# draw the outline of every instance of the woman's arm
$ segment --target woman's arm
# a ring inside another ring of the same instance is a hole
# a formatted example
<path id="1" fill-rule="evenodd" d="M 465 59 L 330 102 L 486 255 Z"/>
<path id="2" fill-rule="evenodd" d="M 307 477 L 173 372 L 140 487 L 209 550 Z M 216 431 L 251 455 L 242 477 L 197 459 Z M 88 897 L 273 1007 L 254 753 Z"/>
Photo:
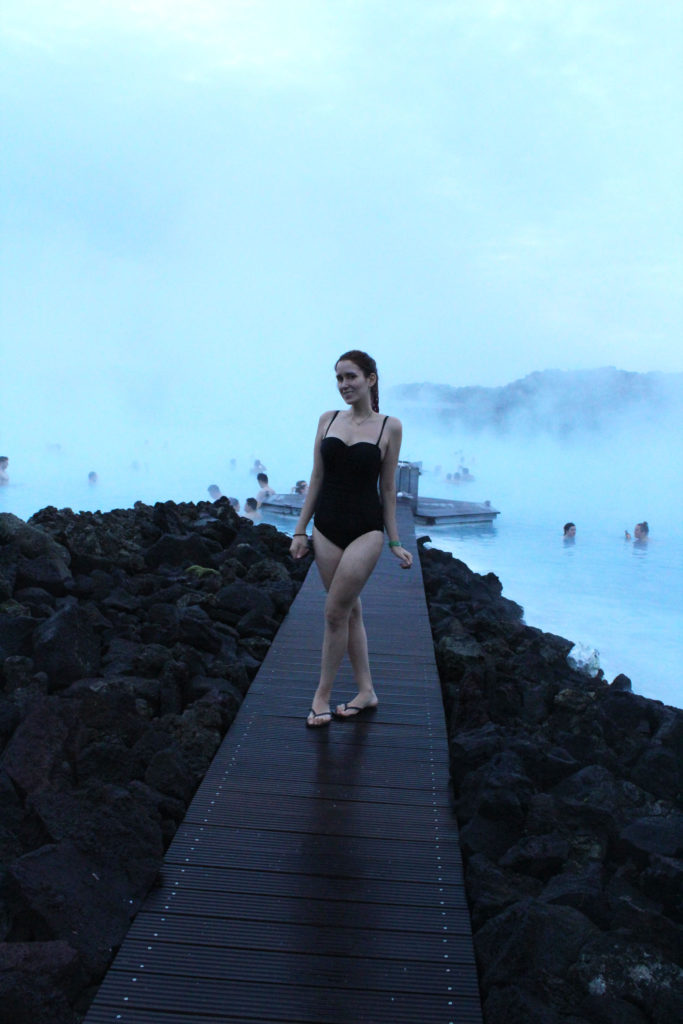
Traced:
<path id="1" fill-rule="evenodd" d="M 313 515 L 323 478 L 323 466 L 320 451 L 320 442 L 327 426 L 333 416 L 333 412 L 324 412 L 319 420 L 314 446 L 313 467 L 306 496 L 294 530 L 295 535 L 290 546 L 290 552 L 294 558 L 303 557 L 308 551 L 308 540 L 306 534 L 306 528 Z"/>
<path id="2" fill-rule="evenodd" d="M 400 420 L 394 417 L 390 417 L 387 424 L 388 431 L 388 442 L 382 463 L 380 474 L 380 491 L 382 499 L 384 522 L 390 545 L 390 551 L 400 560 L 402 568 L 410 568 L 412 564 L 412 555 L 400 543 L 396 544 L 399 539 L 396 518 L 396 486 L 395 479 L 402 438 L 402 426 Z"/>

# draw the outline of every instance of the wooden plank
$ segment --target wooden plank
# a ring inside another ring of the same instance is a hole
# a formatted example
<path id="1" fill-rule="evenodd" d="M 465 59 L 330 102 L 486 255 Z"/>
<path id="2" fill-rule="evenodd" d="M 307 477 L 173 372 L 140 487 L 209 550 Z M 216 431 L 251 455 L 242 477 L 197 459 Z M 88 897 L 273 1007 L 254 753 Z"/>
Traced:
<path id="1" fill-rule="evenodd" d="M 462 885 L 443 873 L 440 881 L 428 881 L 392 877 L 366 878 L 358 875 L 348 878 L 337 876 L 296 872 L 250 870 L 249 864 L 239 867 L 227 867 L 222 865 L 178 864 L 167 861 L 163 873 L 163 887 L 151 893 L 146 908 L 153 909 L 167 894 L 194 890 L 208 892 L 216 897 L 228 893 L 264 895 L 274 897 L 299 895 L 305 891 L 309 899 L 335 899 L 368 904 L 379 903 L 406 906 L 443 906 L 446 900 L 450 906 L 467 907 Z"/>
<path id="2" fill-rule="evenodd" d="M 97 1003 L 88 1015 L 87 1024 L 241 1024 L 365 1024 L 379 1024 L 384 1021 L 400 1024 L 481 1024 L 481 1014 L 478 997 L 463 995 L 457 986 L 445 984 L 437 997 L 420 992 L 343 987 L 336 988 L 327 983 L 326 975 L 319 976 L 315 985 L 278 985 L 267 980 L 249 981 L 226 979 L 208 979 L 203 976 L 156 976 L 148 972 L 139 972 L 133 976 L 122 974 L 121 982 L 129 991 L 123 1008 L 119 1012 Z M 362 978 L 363 960 L 349 963 L 349 971 Z M 419 964 L 413 964 L 411 976 L 418 976 Z M 370 965 L 368 971 L 376 971 L 380 965 Z M 170 1008 L 159 1010 L 160 1003 Z"/>
<path id="3" fill-rule="evenodd" d="M 233 949 L 228 961 L 221 949 L 198 947 L 183 943 L 170 949 L 170 958 L 159 962 L 159 974 L 176 974 L 178 961 L 182 963 L 185 975 L 200 974 L 206 978 L 239 980 L 253 978 L 258 982 L 261 969 L 267 965 L 266 976 L 272 983 L 308 985 L 312 976 L 330 986 L 349 989 L 356 987 L 363 990 L 400 991 L 428 995 L 442 983 L 443 968 L 441 962 L 432 963 L 422 960 L 418 963 L 412 958 L 400 960 L 366 961 L 367 958 L 343 959 L 307 952 L 295 957 L 275 951 L 263 954 L 262 962 L 256 965 L 251 950 Z M 134 976 L 143 969 L 149 952 L 145 943 L 131 940 L 118 962 L 117 968 Z M 452 972 L 454 984 L 462 994 L 472 997 L 477 995 L 476 979 L 470 974 Z"/>

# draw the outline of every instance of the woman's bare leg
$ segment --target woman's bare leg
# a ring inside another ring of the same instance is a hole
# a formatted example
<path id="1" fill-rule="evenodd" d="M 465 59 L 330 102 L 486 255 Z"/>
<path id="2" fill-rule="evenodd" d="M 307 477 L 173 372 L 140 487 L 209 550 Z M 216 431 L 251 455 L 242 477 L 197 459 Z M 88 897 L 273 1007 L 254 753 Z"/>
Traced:
<path id="1" fill-rule="evenodd" d="M 372 687 L 367 660 L 367 644 L 358 597 L 377 562 L 382 549 L 383 533 L 373 531 L 358 538 L 343 551 L 314 530 L 314 546 L 316 561 L 323 583 L 328 592 L 325 607 L 325 628 L 322 651 L 320 680 L 312 702 L 313 716 L 309 715 L 309 724 L 317 724 L 316 719 L 327 715 L 333 683 L 345 652 L 350 646 L 363 680 Z M 352 616 L 356 620 L 350 629 Z M 325 719 L 318 724 L 327 724 Z"/>
<path id="2" fill-rule="evenodd" d="M 368 706 L 376 706 L 378 701 L 373 684 L 368 653 L 367 635 L 362 615 L 362 606 L 360 596 L 352 608 L 349 624 L 348 651 L 349 657 L 358 689 L 358 698 L 353 698 L 353 707 L 361 708 Z M 346 713 L 344 705 L 337 705 L 336 714 L 344 716 Z M 348 714 L 354 714 L 352 707 Z"/>

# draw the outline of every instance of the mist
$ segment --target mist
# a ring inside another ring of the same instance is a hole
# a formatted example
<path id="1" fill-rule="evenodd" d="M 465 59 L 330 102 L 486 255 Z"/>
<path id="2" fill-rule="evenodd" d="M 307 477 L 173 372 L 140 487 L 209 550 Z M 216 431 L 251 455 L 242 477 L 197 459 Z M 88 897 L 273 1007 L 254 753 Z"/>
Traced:
<path id="1" fill-rule="evenodd" d="M 401 401 L 399 394 L 413 387 L 380 390 L 381 410 L 401 416 L 404 429 L 403 459 L 421 463 L 420 492 L 423 496 L 489 502 L 501 513 L 491 527 L 416 526 L 417 536 L 429 536 L 433 545 L 452 552 L 478 573 L 496 572 L 505 595 L 523 606 L 526 622 L 599 650 L 600 664 L 609 679 L 625 671 L 637 692 L 680 706 L 680 581 L 683 568 L 683 527 L 679 515 L 683 485 L 677 440 L 681 435 L 681 403 L 630 402 L 627 415 L 616 411 L 596 430 L 593 397 L 583 403 L 578 393 L 572 431 L 559 440 L 547 415 L 553 405 L 552 388 L 545 390 L 540 423 L 528 408 L 520 410 L 519 421 L 472 430 L 461 423 L 444 424 L 443 407 L 429 402 Z M 289 492 L 297 479 L 309 477 L 316 422 L 321 409 L 342 407 L 330 369 L 326 393 L 319 395 L 314 410 L 288 382 L 271 393 L 261 383 L 252 391 L 234 382 L 225 387 L 229 400 L 193 404 L 194 396 L 179 389 L 173 401 L 126 409 L 127 390 L 101 388 L 91 406 L 92 428 L 84 431 L 77 420 L 41 415 L 15 422 L 31 423 L 31 430 L 16 431 L 10 451 L 10 486 L 0 488 L 0 509 L 27 518 L 46 504 L 92 511 L 131 506 L 135 502 L 208 500 L 207 486 L 216 482 L 224 494 L 243 502 L 257 491 L 253 460 L 263 461 L 276 492 Z M 652 530 L 647 548 L 638 548 L 623 537 L 645 518 Z M 577 523 L 576 546 L 568 550 L 562 543 L 562 527 L 567 520 Z M 263 510 L 263 520 L 291 532 L 294 520 Z M 473 480 L 457 485 L 447 480 L 465 464 Z M 282 415 L 282 392 L 293 395 L 291 412 Z M 99 475 L 95 487 L 86 482 L 91 469 Z M 675 391 L 678 380 L 665 378 L 661 383 Z M 491 397 L 482 402 L 480 424 Z M 584 404 L 590 412 L 582 421 Z"/>
<path id="2" fill-rule="evenodd" d="M 272 485 L 283 493 L 311 472 L 315 429 L 320 411 L 341 407 L 331 366 L 308 381 L 303 394 L 297 371 L 277 386 L 264 377 L 247 387 L 243 374 L 208 375 L 206 386 L 201 385 L 195 368 L 180 380 L 169 377 L 161 394 L 146 391 L 143 382 L 125 381 L 106 386 L 100 379 L 76 395 L 65 372 L 60 409 L 50 404 L 48 388 L 30 390 L 30 417 L 22 390 L 12 391 L 3 406 L 10 426 L 3 431 L 3 443 L 10 457 L 11 492 L 2 501 L 24 515 L 46 504 L 64 504 L 77 509 L 130 505 L 136 500 L 204 500 L 210 482 L 242 501 L 256 489 L 251 467 L 257 458 L 266 465 Z M 494 420 L 482 426 L 491 404 L 490 389 L 481 388 L 481 415 L 473 415 L 471 400 L 467 410 L 479 426 L 470 430 L 462 419 L 445 424 L 444 405 L 434 405 L 423 385 L 424 400 L 404 399 L 412 384 L 381 391 L 383 409 L 402 418 L 404 428 L 403 459 L 422 463 L 420 494 L 457 500 L 489 500 L 503 515 L 525 522 L 561 524 L 570 519 L 617 536 L 645 517 L 658 534 L 680 535 L 681 463 L 674 450 L 683 425 L 680 379 L 676 374 L 658 378 L 658 390 L 644 399 L 606 408 L 604 423 L 595 424 L 595 390 L 601 386 L 601 373 L 582 375 L 583 392 L 576 389 L 576 374 L 549 374 L 532 407 L 523 402 L 502 431 Z M 576 403 L 570 433 L 560 440 L 553 431 L 555 399 L 564 399 L 570 389 Z M 455 487 L 446 479 L 464 464 L 475 480 Z M 99 474 L 96 488 L 86 485 L 91 469 Z M 78 415 L 69 414 L 69 404 L 75 404 Z"/>
<path id="3" fill-rule="evenodd" d="M 533 396 L 527 381 L 516 381 L 511 388 L 462 389 L 424 386 L 395 389 L 404 424 L 404 457 L 423 462 L 421 493 L 458 500 L 488 500 L 503 513 L 523 522 L 555 524 L 558 531 L 566 520 L 581 521 L 581 526 L 619 537 L 637 521 L 646 519 L 667 536 L 683 537 L 679 511 L 683 488 L 683 461 L 676 454 L 676 439 L 683 429 L 683 377 L 672 375 L 629 375 L 631 387 L 618 398 L 614 392 L 615 369 L 606 368 L 589 373 L 535 373 Z M 455 486 L 445 478 L 462 464 L 467 466 L 475 480 Z M 502 427 L 499 413 L 500 396 L 505 394 L 507 411 Z M 508 392 L 523 396 L 512 406 Z M 429 401 L 438 392 L 441 402 Z"/>

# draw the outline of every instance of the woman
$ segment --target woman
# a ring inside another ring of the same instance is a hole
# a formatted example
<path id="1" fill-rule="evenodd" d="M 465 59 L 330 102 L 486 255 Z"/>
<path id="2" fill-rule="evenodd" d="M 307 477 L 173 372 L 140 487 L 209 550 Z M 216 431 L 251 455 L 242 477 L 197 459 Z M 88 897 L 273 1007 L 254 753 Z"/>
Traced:
<path id="1" fill-rule="evenodd" d="M 576 525 L 572 522 L 568 522 L 564 524 L 563 531 L 563 540 L 566 545 L 570 545 L 575 543 L 576 533 Z"/>
<path id="2" fill-rule="evenodd" d="M 649 539 L 649 525 L 647 521 L 643 521 L 636 524 L 634 528 L 634 546 L 645 547 Z"/>
<path id="3" fill-rule="evenodd" d="M 315 514 L 313 532 L 315 560 L 327 593 L 320 678 L 306 722 L 309 727 L 327 726 L 332 718 L 330 699 L 333 683 L 344 653 L 348 653 L 359 693 L 350 701 L 337 706 L 335 715 L 348 719 L 378 706 L 378 699 L 372 683 L 360 594 L 380 556 L 385 528 L 390 550 L 405 570 L 412 566 L 412 555 L 400 543 L 396 522 L 395 475 L 403 432 L 399 419 L 379 414 L 377 367 L 372 357 L 356 349 L 342 355 L 335 365 L 337 387 L 348 408 L 343 411 L 327 411 L 320 418 L 315 440 L 313 468 L 305 501 L 294 531 L 290 552 L 295 559 L 304 556 L 308 551 L 307 524 Z"/>

